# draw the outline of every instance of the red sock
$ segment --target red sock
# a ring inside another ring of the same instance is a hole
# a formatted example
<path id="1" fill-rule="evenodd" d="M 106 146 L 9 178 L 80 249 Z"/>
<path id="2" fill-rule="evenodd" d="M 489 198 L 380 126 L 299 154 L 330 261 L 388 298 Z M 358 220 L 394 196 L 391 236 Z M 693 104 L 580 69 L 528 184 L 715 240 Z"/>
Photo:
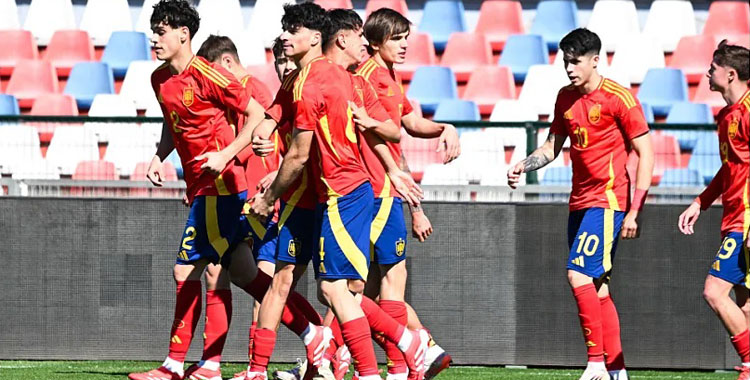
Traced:
<path id="1" fill-rule="evenodd" d="M 261 303 L 272 281 L 272 277 L 263 272 L 258 270 L 255 278 L 248 284 L 242 289 L 252 296 L 256 301 Z"/>
<path id="2" fill-rule="evenodd" d="M 288 298 L 287 303 L 291 303 L 295 305 L 304 315 L 307 320 L 315 325 L 321 326 L 323 325 L 323 321 L 321 317 L 315 309 L 306 298 L 299 293 L 295 291 L 291 291 Z"/>
<path id="3" fill-rule="evenodd" d="M 593 362 L 604 362 L 604 352 L 602 320 L 602 314 L 599 300 L 596 289 L 593 283 L 578 287 L 573 289 L 574 294 L 579 311 L 579 318 L 583 330 L 588 352 L 588 361 Z"/>
<path id="4" fill-rule="evenodd" d="M 396 343 L 398 343 L 404 333 L 405 327 L 397 322 L 396 320 L 385 312 L 373 301 L 364 295 L 362 298 L 361 307 L 367 318 L 370 327 L 374 332 L 383 333 L 386 339 Z"/>
<path id="5" fill-rule="evenodd" d="M 375 354 L 370 339 L 370 328 L 366 318 L 358 318 L 345 323 L 341 327 L 344 340 L 352 355 L 352 362 L 355 363 L 355 368 L 360 377 L 378 375 L 378 369 Z"/>
<path id="6" fill-rule="evenodd" d="M 176 296 L 174 320 L 170 334 L 170 341 L 168 357 L 183 363 L 190 344 L 201 313 L 202 302 L 201 299 L 201 281 L 178 281 L 176 288 Z"/>
<path id="7" fill-rule="evenodd" d="M 333 334 L 333 340 L 324 354 L 324 359 L 330 360 L 334 357 L 337 350 L 340 346 L 344 345 L 344 341 L 340 325 L 337 318 L 334 316 L 329 327 Z"/>
<path id="8" fill-rule="evenodd" d="M 750 362 L 750 330 L 746 330 L 738 335 L 731 337 L 732 344 L 739 355 L 742 363 L 746 363 Z"/>
<path id="9" fill-rule="evenodd" d="M 604 351 L 606 352 L 606 366 L 608 370 L 620 370 L 625 368 L 624 356 L 622 350 L 620 332 L 620 324 L 618 314 L 614 302 L 608 294 L 605 298 L 599 298 L 602 318 Z"/>
<path id="10" fill-rule="evenodd" d="M 257 322 L 252 322 L 251 327 L 249 328 L 248 349 L 248 362 L 249 364 L 252 360 L 253 346 L 253 340 L 257 326 Z"/>
<path id="11" fill-rule="evenodd" d="M 232 313 L 232 304 L 231 291 L 228 289 L 220 289 L 216 290 L 206 290 L 206 306 L 204 336 L 204 344 L 202 360 L 208 360 L 216 362 L 220 362 L 227 335 Z"/>
<path id="12" fill-rule="evenodd" d="M 407 366 L 403 354 L 394 342 L 386 341 L 385 344 L 385 351 L 388 359 L 388 372 L 394 374 L 398 374 L 407 372 Z M 379 303 L 381 309 L 393 318 L 398 323 L 405 326 L 408 321 L 408 316 L 406 306 L 403 301 L 381 300 Z"/>
<path id="13" fill-rule="evenodd" d="M 282 315 L 281 322 L 298 336 L 301 336 L 307 328 L 309 324 L 309 322 L 303 313 L 297 308 L 290 304 L 287 304 L 284 308 Z M 242 288 L 256 300 L 261 302 L 270 286 L 272 279 L 273 278 L 261 271 L 258 271 L 255 279 L 244 288 Z"/>
<path id="14" fill-rule="evenodd" d="M 269 362 L 273 352 L 276 340 L 276 332 L 272 330 L 260 328 L 255 331 L 253 347 L 252 359 L 250 369 L 253 372 L 260 372 L 265 373 Z"/>

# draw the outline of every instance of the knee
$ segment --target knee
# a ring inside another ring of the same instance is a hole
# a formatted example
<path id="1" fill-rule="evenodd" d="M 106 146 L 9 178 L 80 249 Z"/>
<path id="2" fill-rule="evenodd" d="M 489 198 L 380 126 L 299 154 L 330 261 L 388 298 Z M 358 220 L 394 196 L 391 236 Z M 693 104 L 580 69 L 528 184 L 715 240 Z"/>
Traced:
<path id="1" fill-rule="evenodd" d="M 385 273 L 386 273 L 385 277 L 388 282 L 401 282 L 405 283 L 408 275 L 405 263 L 405 261 L 403 261 L 390 267 Z"/>
<path id="2" fill-rule="evenodd" d="M 349 291 L 354 292 L 352 293 L 360 294 L 364 293 L 365 289 L 365 282 L 362 280 L 350 280 L 349 279 L 348 284 Z"/>
<path id="3" fill-rule="evenodd" d="M 331 307 L 330 302 L 329 304 L 328 300 L 331 295 L 332 290 L 327 282 L 321 281 L 319 284 L 317 291 L 317 297 L 319 302 L 327 307 Z"/>
<path id="4" fill-rule="evenodd" d="M 294 266 L 288 265 L 275 273 L 273 280 L 273 287 L 275 292 L 285 298 L 289 296 L 294 280 Z"/>
<path id="5" fill-rule="evenodd" d="M 702 295 L 704 299 L 709 305 L 713 305 L 719 300 L 721 296 L 715 287 L 711 286 L 707 283 L 704 287 Z"/>

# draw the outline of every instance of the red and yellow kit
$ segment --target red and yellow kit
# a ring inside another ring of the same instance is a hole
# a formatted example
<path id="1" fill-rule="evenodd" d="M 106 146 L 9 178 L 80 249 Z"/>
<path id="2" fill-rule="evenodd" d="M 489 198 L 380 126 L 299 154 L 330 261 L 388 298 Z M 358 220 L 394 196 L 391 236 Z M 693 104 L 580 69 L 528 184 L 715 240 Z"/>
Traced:
<path id="1" fill-rule="evenodd" d="M 737 103 L 724 107 L 717 116 L 720 151 L 722 166 L 709 185 L 698 198 L 702 208 L 707 209 L 718 196 L 722 196 L 723 214 L 721 231 L 723 235 L 729 232 L 746 232 L 750 226 L 750 207 L 748 177 L 750 173 L 750 149 L 748 145 L 750 140 L 750 91 L 747 91 Z"/>
<path id="2" fill-rule="evenodd" d="M 219 65 L 212 64 L 200 57 L 194 57 L 183 72 L 173 75 L 166 63 L 153 71 L 151 79 L 153 89 L 160 103 L 166 124 L 170 131 L 184 170 L 187 187 L 187 195 L 190 202 L 198 195 L 222 195 L 237 194 L 247 189 L 244 170 L 238 160 L 231 160 L 219 176 L 214 176 L 201 170 L 200 166 L 205 161 L 196 161 L 195 157 L 206 152 L 219 151 L 234 141 L 235 133 L 227 118 L 227 107 L 238 114 L 244 112 L 250 99 L 247 92 L 233 76 Z"/>
<path id="3" fill-rule="evenodd" d="M 630 150 L 630 140 L 645 134 L 649 131 L 640 103 L 629 91 L 613 81 L 603 78 L 597 89 L 588 94 L 582 94 L 574 86 L 568 86 L 561 89 L 556 100 L 554 115 L 550 133 L 571 137 L 570 156 L 573 168 L 572 189 L 569 207 L 571 211 L 595 207 L 620 211 L 627 211 L 629 207 L 630 180 L 626 168 L 627 157 Z"/>
<path id="4" fill-rule="evenodd" d="M 356 93 L 353 76 L 336 64 L 322 56 L 314 59 L 299 71 L 292 90 L 292 107 L 274 107 L 279 97 L 266 113 L 281 125 L 289 119 L 296 129 L 314 131 L 317 154 L 313 155 L 312 150 L 310 163 L 315 174 L 318 198 L 319 202 L 325 202 L 330 196 L 344 196 L 369 179 L 359 151 L 356 129 L 352 117 L 352 112 L 348 105 L 348 100 L 359 104 L 359 98 Z"/>
<path id="5" fill-rule="evenodd" d="M 403 90 L 401 78 L 396 72 L 380 65 L 371 57 L 358 68 L 357 73 L 369 82 L 375 90 L 379 101 L 395 124 L 401 128 L 401 116 L 411 113 L 413 109 Z M 362 149 L 363 158 L 371 177 L 371 181 L 376 198 L 387 197 L 400 197 L 397 191 L 390 186 L 388 178 L 382 165 L 372 150 L 367 147 Z M 399 143 L 386 142 L 395 162 L 400 166 L 401 156 L 401 148 Z"/>

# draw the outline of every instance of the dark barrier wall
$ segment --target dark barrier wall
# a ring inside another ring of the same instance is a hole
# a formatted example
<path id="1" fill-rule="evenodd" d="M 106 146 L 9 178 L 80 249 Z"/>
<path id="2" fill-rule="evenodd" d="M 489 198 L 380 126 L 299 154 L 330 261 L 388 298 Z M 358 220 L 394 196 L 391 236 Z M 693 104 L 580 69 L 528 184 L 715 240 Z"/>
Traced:
<path id="1" fill-rule="evenodd" d="M 171 270 L 188 210 L 175 200 L 121 200 L 0 198 L 0 239 L 2 243 L 0 276 L 0 359 L 162 359 L 166 354 L 175 296 Z M 586 360 L 575 306 L 565 277 L 567 205 L 429 203 L 425 207 L 436 232 L 424 245 L 411 240 L 408 247 L 409 287 L 407 298 L 440 344 L 452 353 L 457 364 L 582 365 Z M 737 363 L 722 326 L 701 298 L 702 284 L 719 242 L 720 208 L 703 213 L 694 237 L 681 236 L 674 225 L 684 206 L 648 205 L 643 216 L 643 233 L 638 241 L 619 242 L 612 290 L 621 315 L 625 353 L 629 366 L 669 368 L 727 368 Z M 252 299 L 233 287 L 234 315 L 224 358 L 233 361 L 245 361 Z M 273 360 L 286 362 L 305 355 L 298 338 L 283 330 Z M 189 359 L 199 359 L 202 331 L 199 326 Z M 310 276 L 298 289 L 314 301 L 314 284 Z"/>

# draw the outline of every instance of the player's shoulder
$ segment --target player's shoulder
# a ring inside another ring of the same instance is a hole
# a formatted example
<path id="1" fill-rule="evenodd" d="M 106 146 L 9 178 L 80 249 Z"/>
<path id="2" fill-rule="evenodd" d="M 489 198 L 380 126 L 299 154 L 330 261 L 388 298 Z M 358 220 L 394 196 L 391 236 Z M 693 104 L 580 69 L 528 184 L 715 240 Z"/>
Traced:
<path id="1" fill-rule="evenodd" d="M 739 110 L 745 118 L 746 118 L 750 117 L 750 90 L 747 90 L 739 102 Z"/>
<path id="2" fill-rule="evenodd" d="M 315 87 L 328 80 L 332 80 L 331 76 L 337 65 L 335 65 L 323 56 L 321 56 L 316 58 L 300 69 L 299 69 L 293 85 L 294 100 L 296 101 L 302 98 L 303 91 L 308 90 L 312 87 Z"/>
<path id="3" fill-rule="evenodd" d="M 204 58 L 199 56 L 195 56 L 188 66 L 191 74 L 197 78 L 205 81 L 209 81 L 223 88 L 227 87 L 231 82 L 232 76 L 224 68 L 219 65 L 209 62 Z"/>
<path id="4" fill-rule="evenodd" d="M 162 81 L 170 76 L 171 76 L 171 72 L 169 71 L 169 67 L 167 62 L 164 62 L 155 69 L 154 70 L 151 74 L 151 78 L 153 82 Z"/>
<path id="5" fill-rule="evenodd" d="M 637 102 L 632 94 L 629 90 L 618 83 L 608 78 L 603 78 L 602 82 L 600 86 L 601 90 L 611 98 L 615 102 L 621 103 L 628 109 L 636 106 Z"/>
<path id="6" fill-rule="evenodd" d="M 360 65 L 356 72 L 364 78 L 369 81 L 374 80 L 380 79 L 382 77 L 381 73 L 382 73 L 381 67 L 372 57 Z"/>

